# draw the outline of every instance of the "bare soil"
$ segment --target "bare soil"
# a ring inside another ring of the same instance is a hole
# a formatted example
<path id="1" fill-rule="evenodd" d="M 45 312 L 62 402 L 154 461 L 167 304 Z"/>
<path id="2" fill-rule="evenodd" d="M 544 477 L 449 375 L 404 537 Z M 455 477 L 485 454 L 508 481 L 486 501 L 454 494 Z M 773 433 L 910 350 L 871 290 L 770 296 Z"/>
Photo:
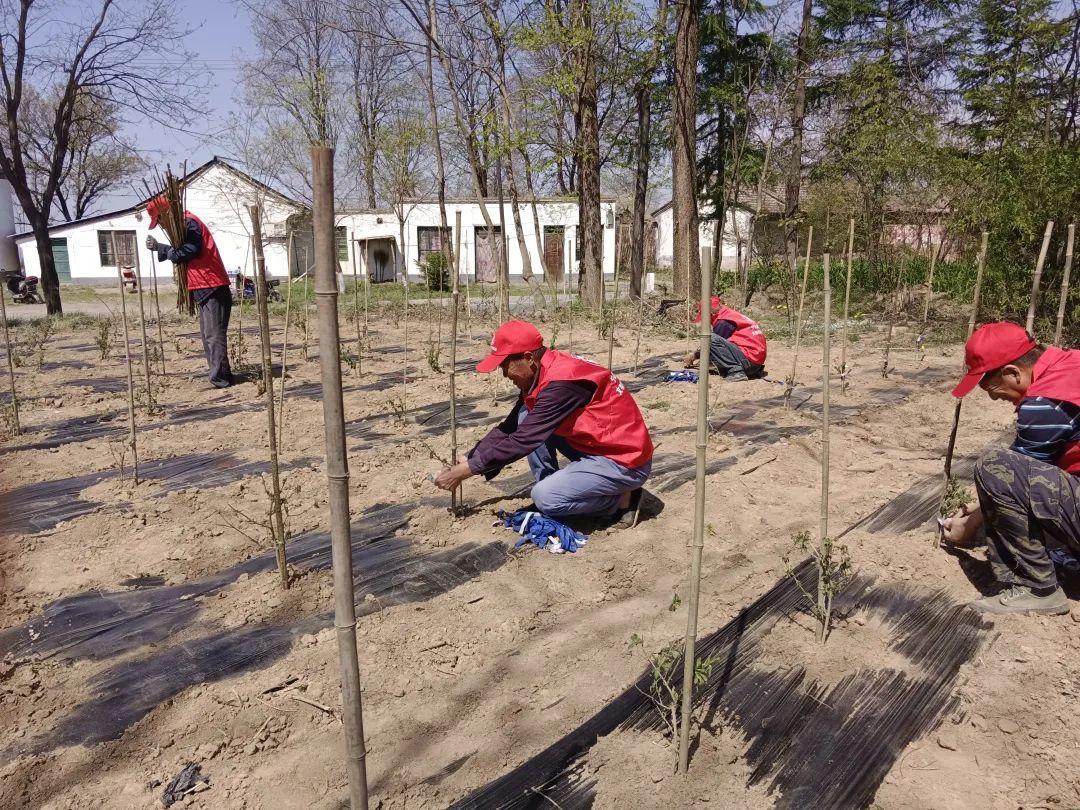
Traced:
<path id="1" fill-rule="evenodd" d="M 19 368 L 25 432 L 5 443 L 0 456 L 0 627 L 16 629 L 0 642 L 21 645 L 0 666 L 0 807 L 122 808 L 159 806 L 164 786 L 188 762 L 199 762 L 211 783 L 180 806 L 207 808 L 339 808 L 347 798 L 329 565 L 295 560 L 293 587 L 285 593 L 266 565 L 265 415 L 253 380 L 222 392 L 209 388 L 193 322 L 169 319 L 158 414 L 140 411 L 139 459 L 149 474 L 137 486 L 117 473 L 126 422 L 123 361 L 99 358 L 91 334 L 60 334 L 48 348 L 43 369 Z M 428 324 L 412 323 L 407 358 L 400 323 L 374 321 L 361 375 L 344 368 L 354 523 L 380 540 L 390 558 L 358 558 L 359 641 L 371 791 L 382 808 L 445 807 L 517 766 L 581 724 L 642 675 L 651 656 L 685 632 L 688 548 L 692 525 L 695 387 L 656 382 L 687 344 L 657 332 L 642 336 L 642 357 L 655 359 L 640 374 L 624 373 L 657 441 L 664 513 L 631 529 L 596 532 L 575 556 L 513 550 L 514 534 L 493 525 L 496 511 L 527 504 L 506 481 L 527 471 L 523 461 L 490 483 L 474 477 L 464 485 L 469 516 L 453 519 L 431 481 L 448 453 L 446 347 L 437 373 L 427 363 Z M 874 803 L 883 808 L 1080 807 L 1080 726 L 1073 721 L 1080 689 L 1080 609 L 1070 618 L 1004 617 L 959 674 L 955 704 L 937 729 L 907 747 L 884 777 Z M 786 575 L 793 533 L 818 530 L 820 353 L 812 344 L 799 355 L 799 388 L 786 408 L 773 381 L 714 383 L 700 626 L 703 635 L 720 627 Z M 837 534 L 940 470 L 961 354 L 957 345 L 916 352 L 911 332 L 899 334 L 890 378 L 880 377 L 882 331 L 870 329 L 849 350 L 855 367 L 846 394 L 834 378 L 831 525 Z M 747 740 L 737 720 L 701 727 L 689 776 L 677 776 L 673 743 L 661 732 L 624 732 L 603 738 L 583 757 L 598 807 L 772 807 L 784 799 L 760 782 L 748 789 Z M 294 329 L 286 382 L 285 489 L 293 553 L 328 525 L 317 346 L 305 361 Z M 855 672 L 887 669 L 924 676 L 889 645 L 890 626 L 858 614 L 841 618 L 826 648 L 818 646 L 806 616 L 794 612 L 766 636 L 756 666 L 777 670 L 803 667 L 807 680 L 830 685 Z M 900 531 L 854 530 L 843 538 L 860 576 L 970 600 L 991 584 L 982 553 L 935 551 L 923 527 Z M 468 370 L 485 351 L 488 325 L 477 323 L 460 347 L 461 448 L 469 449 L 511 406 L 510 385 Z M 957 453 L 969 457 L 1011 427 L 1009 408 L 975 400 L 965 407 Z M 603 362 L 607 351 L 594 326 L 577 323 L 573 351 Z M 789 373 L 790 347 L 773 340 L 767 367 L 777 380 Z M 622 328 L 614 365 L 633 365 L 634 335 Z M 393 586 L 363 577 L 401 556 Z M 73 646 L 35 647 L 72 627 L 80 640 Z M 109 616 L 88 639 L 87 606 Z M 154 605 L 148 625 L 133 623 L 142 597 Z M 247 334 L 249 363 L 257 357 L 257 334 Z M 342 324 L 343 342 L 351 349 L 352 325 Z"/>

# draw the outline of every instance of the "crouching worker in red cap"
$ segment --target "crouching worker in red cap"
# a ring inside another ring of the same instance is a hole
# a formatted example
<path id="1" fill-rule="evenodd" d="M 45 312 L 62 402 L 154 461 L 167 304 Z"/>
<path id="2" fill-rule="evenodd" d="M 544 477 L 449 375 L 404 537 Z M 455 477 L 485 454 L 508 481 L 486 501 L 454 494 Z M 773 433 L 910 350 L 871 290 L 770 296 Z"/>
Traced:
<path id="1" fill-rule="evenodd" d="M 441 489 L 452 490 L 469 477 L 482 473 L 489 480 L 517 459 L 526 458 L 537 482 L 530 493 L 538 510 L 552 518 L 588 515 L 603 518 L 621 517 L 629 524 L 636 522 L 639 511 L 657 512 L 658 502 L 641 488 L 651 473 L 653 446 L 645 421 L 633 397 L 608 369 L 570 354 L 544 347 L 542 336 L 533 324 L 521 321 L 507 321 L 494 334 L 489 355 L 477 365 L 477 372 L 488 373 L 498 368 L 521 392 L 509 416 L 491 431 L 469 452 L 467 460 L 444 470 L 434 481 Z M 562 468 L 556 457 L 558 451 L 571 462 Z"/>
<path id="2" fill-rule="evenodd" d="M 727 306 L 719 297 L 713 296 L 710 303 L 712 332 L 710 351 L 710 368 L 731 382 L 764 377 L 766 373 L 764 367 L 767 351 L 766 339 L 759 325 L 748 317 Z M 700 352 L 696 351 L 685 356 L 685 368 L 693 368 L 699 360 Z M 694 323 L 701 321 L 700 302 Z"/>
<path id="3" fill-rule="evenodd" d="M 1021 326 L 1005 322 L 988 324 L 975 331 L 966 346 L 965 359 L 968 373 L 952 393 L 963 398 L 978 385 L 993 400 L 1007 400 L 1017 409 L 1017 433 L 1011 448 L 992 448 L 979 458 L 973 471 L 979 505 L 962 510 L 944 521 L 944 538 L 957 544 L 970 544 L 980 527 L 985 527 L 988 555 L 995 577 L 1008 588 L 1000 593 L 974 602 L 972 606 L 985 613 L 1037 613 L 1062 614 L 1069 611 L 1069 603 L 1059 585 L 1046 542 L 1053 541 L 1080 557 L 1080 352 L 1039 345 Z"/>
<path id="4" fill-rule="evenodd" d="M 158 261 L 170 260 L 175 264 L 185 263 L 187 268 L 187 286 L 199 309 L 201 335 L 209 370 L 209 380 L 217 388 L 229 387 L 233 383 L 227 349 L 227 334 L 232 304 L 229 278 L 209 228 L 191 212 L 185 212 L 185 236 L 183 244 L 176 248 L 160 243 L 152 236 L 147 236 L 146 247 L 156 252 Z M 162 218 L 170 216 L 167 200 L 162 196 L 150 201 L 147 207 L 150 229 L 156 228 Z"/>

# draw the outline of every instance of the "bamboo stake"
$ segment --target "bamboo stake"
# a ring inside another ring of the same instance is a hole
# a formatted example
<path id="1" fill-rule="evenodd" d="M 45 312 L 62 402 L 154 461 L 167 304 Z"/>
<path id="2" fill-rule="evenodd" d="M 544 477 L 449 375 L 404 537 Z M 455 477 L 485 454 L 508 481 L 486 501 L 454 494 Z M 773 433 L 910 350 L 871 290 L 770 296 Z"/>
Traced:
<path id="1" fill-rule="evenodd" d="M 788 404 L 794 387 L 797 370 L 797 366 L 803 327 L 803 317 L 808 280 L 808 275 L 813 237 L 813 225 L 808 228 L 808 235 L 799 302 L 795 327 L 796 333 L 792 364 L 792 371 L 786 382 L 784 393 L 784 403 Z"/>
<path id="2" fill-rule="evenodd" d="M 326 463 L 330 512 L 335 608 L 335 620 L 342 680 L 342 702 L 351 806 L 353 810 L 368 810 L 366 757 L 357 651 L 348 483 L 349 479 L 345 440 L 335 268 L 333 166 L 333 149 L 316 145 L 312 150 L 313 174 L 313 211 L 317 282 L 316 291 L 319 313 L 320 350 L 319 355 L 323 387 L 323 407 L 326 442 Z"/>
<path id="3" fill-rule="evenodd" d="M 302 320 L 303 334 L 303 341 L 304 359 L 308 361 L 309 357 L 308 347 L 310 338 L 309 327 L 309 317 L 310 313 L 309 298 L 309 278 L 312 267 L 310 261 L 304 272 L 304 288 L 303 297 L 301 305 L 304 312 L 304 316 Z"/>
<path id="4" fill-rule="evenodd" d="M 620 240 L 616 237 L 615 264 L 615 285 L 613 298 L 610 310 L 609 338 L 608 343 L 607 366 L 610 372 L 613 367 L 613 351 L 615 336 L 619 291 L 619 275 L 620 251 L 621 245 Z"/>
<path id="5" fill-rule="evenodd" d="M 1076 224 L 1072 223 L 1068 225 L 1067 236 L 1065 266 L 1062 282 L 1053 344 L 1057 346 L 1061 345 L 1063 326 L 1069 290 L 1073 256 Z"/>
<path id="6" fill-rule="evenodd" d="M 818 641 L 823 644 L 828 638 L 831 620 L 832 595 L 829 591 L 828 572 L 823 570 L 822 559 L 827 556 L 831 542 L 828 536 L 829 491 L 830 421 L 831 323 L 830 246 L 826 243 L 823 254 L 824 331 L 822 363 L 822 437 L 821 464 L 821 490 L 820 507 L 817 604 L 819 621 Z"/>
<path id="7" fill-rule="evenodd" d="M 158 291 L 158 284 L 156 272 L 156 252 L 150 250 L 151 258 L 151 270 L 153 282 L 153 291 L 155 314 L 157 321 L 157 327 L 160 355 L 160 360 L 161 374 L 164 379 L 166 373 L 163 335 L 162 320 Z"/>
<path id="8" fill-rule="evenodd" d="M 137 246 L 134 252 L 135 264 L 134 268 L 135 279 L 138 295 L 142 347 L 143 365 L 147 396 L 147 412 L 152 414 L 155 409 L 151 367 L 149 357 L 145 312 L 140 263 L 138 258 L 139 253 Z M 119 266 L 119 259 L 117 255 L 117 261 Z"/>
<path id="9" fill-rule="evenodd" d="M 133 482 L 138 486 L 138 462 L 135 411 L 134 382 L 133 378 L 128 321 L 122 270 L 117 261 L 117 273 L 121 302 L 127 377 L 129 422 L 129 442 L 133 456 Z M 115 257 L 115 242 L 113 248 Z"/>
<path id="10" fill-rule="evenodd" d="M 287 363 L 292 291 L 294 283 L 292 276 L 292 262 L 289 266 L 289 282 L 286 294 L 286 302 L 285 321 L 283 331 L 281 362 L 281 390 L 279 398 L 279 417 L 277 422 L 278 432 L 278 447 L 284 447 L 283 436 L 285 393 L 286 383 Z M 292 234 L 290 234 L 290 256 L 291 252 Z"/>
<path id="11" fill-rule="evenodd" d="M 1043 269 L 1054 225 L 1054 221 L 1048 221 L 1045 228 L 1041 247 L 1033 277 L 1026 323 L 1028 333 L 1034 335 L 1034 325 L 1036 308 Z"/>
<path id="12" fill-rule="evenodd" d="M 254 260 L 256 299 L 260 336 L 262 373 L 266 409 L 271 470 L 271 505 L 270 520 L 282 588 L 287 591 L 290 586 L 286 555 L 285 534 L 281 494 L 277 436 L 275 421 L 275 405 L 272 369 L 272 355 L 267 294 L 268 290 L 263 249 L 259 206 L 248 206 L 252 225 L 252 241 Z"/>
<path id="13" fill-rule="evenodd" d="M 635 340 L 634 362 L 633 367 L 635 375 L 639 369 L 641 341 L 641 335 L 643 328 L 644 306 L 645 293 L 644 288 L 644 279 L 643 277 L 639 294 L 637 318 L 637 326 Z"/>
<path id="14" fill-rule="evenodd" d="M 8 367 L 12 406 L 13 427 L 14 435 L 22 433 L 19 420 L 18 401 L 15 381 L 14 368 L 8 322 L 6 314 L 6 303 L 4 299 L 4 292 L 0 288 L 0 319 L 3 323 L 3 328 L 6 358 Z"/>
<path id="15" fill-rule="evenodd" d="M 701 279 L 700 324 L 699 331 L 701 360 L 698 387 L 697 431 L 695 448 L 696 454 L 696 479 L 693 533 L 687 623 L 683 662 L 683 672 L 679 742 L 679 771 L 687 773 L 689 757 L 690 728 L 693 706 L 693 691 L 696 666 L 696 643 L 704 531 L 706 467 L 706 452 L 708 443 L 709 361 L 712 334 L 710 314 L 712 275 L 708 263 L 701 263 Z M 687 283 L 690 288 L 690 269 L 692 262 L 687 258 Z"/>
<path id="16" fill-rule="evenodd" d="M 849 370 L 847 366 L 848 328 L 849 311 L 855 229 L 855 217 L 850 217 L 849 222 L 848 245 L 847 249 L 845 290 L 841 339 L 841 353 L 840 370 L 842 386 L 841 393 L 846 392 Z"/>
<path id="17" fill-rule="evenodd" d="M 890 370 L 890 356 L 896 322 L 900 309 L 901 288 L 904 271 L 904 262 L 902 258 L 898 263 L 898 272 L 896 286 L 890 311 L 882 364 L 881 374 L 883 378 L 887 378 Z M 888 270 L 888 264 L 886 260 L 886 273 Z"/>
<path id="18" fill-rule="evenodd" d="M 245 253 L 245 257 L 243 265 L 238 274 L 239 292 L 239 307 L 237 323 L 237 333 L 236 354 L 237 366 L 242 365 L 244 359 L 246 346 L 245 345 L 242 327 L 245 297 L 246 278 L 244 274 L 247 268 L 247 263 L 250 252 L 250 243 Z"/>
<path id="19" fill-rule="evenodd" d="M 569 349 L 572 354 L 574 350 L 573 330 L 574 322 L 574 309 L 572 275 L 572 259 L 568 259 L 568 264 L 566 278 L 566 291 L 568 299 L 568 317 Z M 568 257 L 572 256 L 574 242 L 567 240 L 568 249 L 567 254 Z"/>
<path id="20" fill-rule="evenodd" d="M 926 328 L 933 291 L 933 286 L 936 264 L 941 250 L 944 244 L 944 238 L 939 244 L 937 248 L 934 249 L 931 238 L 930 265 L 928 276 L 926 297 L 924 304 L 924 310 L 922 322 L 922 328 L 924 333 Z"/>
<path id="21" fill-rule="evenodd" d="M 356 376 L 359 380 L 362 376 L 362 340 L 360 318 L 358 260 L 357 255 L 359 247 L 359 243 L 354 241 L 353 256 L 353 275 L 354 279 L 353 300 L 354 320 L 356 332 L 356 351 L 357 355 L 356 368 Z"/>
<path id="22" fill-rule="evenodd" d="M 460 297 L 459 279 L 460 255 L 461 211 L 456 210 L 455 215 L 455 227 L 457 238 L 453 259 L 452 306 L 450 346 L 450 369 L 449 376 L 450 462 L 452 467 L 458 463 L 457 415 L 456 410 L 456 375 L 458 328 Z M 459 487 L 451 492 L 451 511 L 455 516 L 461 513 L 462 499 Z"/>
<path id="23" fill-rule="evenodd" d="M 987 258 L 989 232 L 983 229 L 981 236 L 981 245 L 978 260 L 977 276 L 973 296 L 972 309 L 969 318 L 967 337 L 969 340 L 973 333 L 977 322 L 981 298 L 981 290 Z M 955 407 L 944 463 L 942 492 L 939 502 L 938 515 L 944 502 L 952 476 L 951 471 L 963 399 L 958 397 Z M 934 540 L 934 547 L 940 547 L 943 532 L 943 528 L 940 524 Z"/>
<path id="24" fill-rule="evenodd" d="M 404 323 L 403 346 L 403 385 L 402 408 L 403 411 L 407 410 L 408 376 L 408 340 L 409 332 L 408 328 L 409 324 L 409 288 L 407 262 L 403 270 L 404 280 Z"/>

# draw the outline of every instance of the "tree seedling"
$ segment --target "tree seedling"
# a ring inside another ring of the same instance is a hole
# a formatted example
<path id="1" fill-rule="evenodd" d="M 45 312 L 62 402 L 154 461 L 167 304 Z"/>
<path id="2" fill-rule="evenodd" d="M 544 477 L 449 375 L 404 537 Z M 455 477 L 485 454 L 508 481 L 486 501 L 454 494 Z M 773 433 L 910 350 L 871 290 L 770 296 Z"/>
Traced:
<path id="1" fill-rule="evenodd" d="M 812 614 L 820 625 L 819 641 L 825 643 L 831 630 L 833 599 L 849 584 L 853 576 L 853 571 L 850 556 L 846 546 L 835 542 L 832 538 L 825 537 L 818 545 L 814 545 L 809 531 L 802 531 L 792 536 L 792 550 L 802 554 L 809 553 L 813 558 L 818 569 L 820 600 L 818 593 L 810 593 L 802 584 L 789 566 L 788 572 L 799 589 L 811 604 Z"/>
<path id="2" fill-rule="evenodd" d="M 117 336 L 119 327 L 115 317 L 110 316 L 97 319 L 95 323 L 95 344 L 99 352 L 99 356 L 101 360 L 105 360 L 109 358 L 115 341 Z"/>

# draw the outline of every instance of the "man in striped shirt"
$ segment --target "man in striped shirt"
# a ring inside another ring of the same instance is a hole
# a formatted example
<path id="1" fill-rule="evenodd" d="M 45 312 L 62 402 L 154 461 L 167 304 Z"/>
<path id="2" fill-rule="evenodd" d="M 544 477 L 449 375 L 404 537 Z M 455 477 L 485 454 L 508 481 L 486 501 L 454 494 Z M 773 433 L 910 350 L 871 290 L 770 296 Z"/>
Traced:
<path id="1" fill-rule="evenodd" d="M 973 470 L 979 505 L 965 509 L 944 521 L 944 539 L 959 545 L 970 543 L 980 527 L 985 527 L 989 559 L 997 579 L 1007 587 L 1000 593 L 978 600 L 971 605 L 983 613 L 1067 613 L 1070 605 L 1059 585 L 1046 542 L 1053 541 L 1080 557 L 1080 352 L 1039 345 L 1021 326 L 1004 322 L 984 325 L 973 334 L 965 349 L 968 373 L 952 394 L 962 397 L 978 386 L 994 400 L 1009 401 L 1017 407 L 1017 435 L 1011 448 L 992 448 L 979 458 Z"/>

